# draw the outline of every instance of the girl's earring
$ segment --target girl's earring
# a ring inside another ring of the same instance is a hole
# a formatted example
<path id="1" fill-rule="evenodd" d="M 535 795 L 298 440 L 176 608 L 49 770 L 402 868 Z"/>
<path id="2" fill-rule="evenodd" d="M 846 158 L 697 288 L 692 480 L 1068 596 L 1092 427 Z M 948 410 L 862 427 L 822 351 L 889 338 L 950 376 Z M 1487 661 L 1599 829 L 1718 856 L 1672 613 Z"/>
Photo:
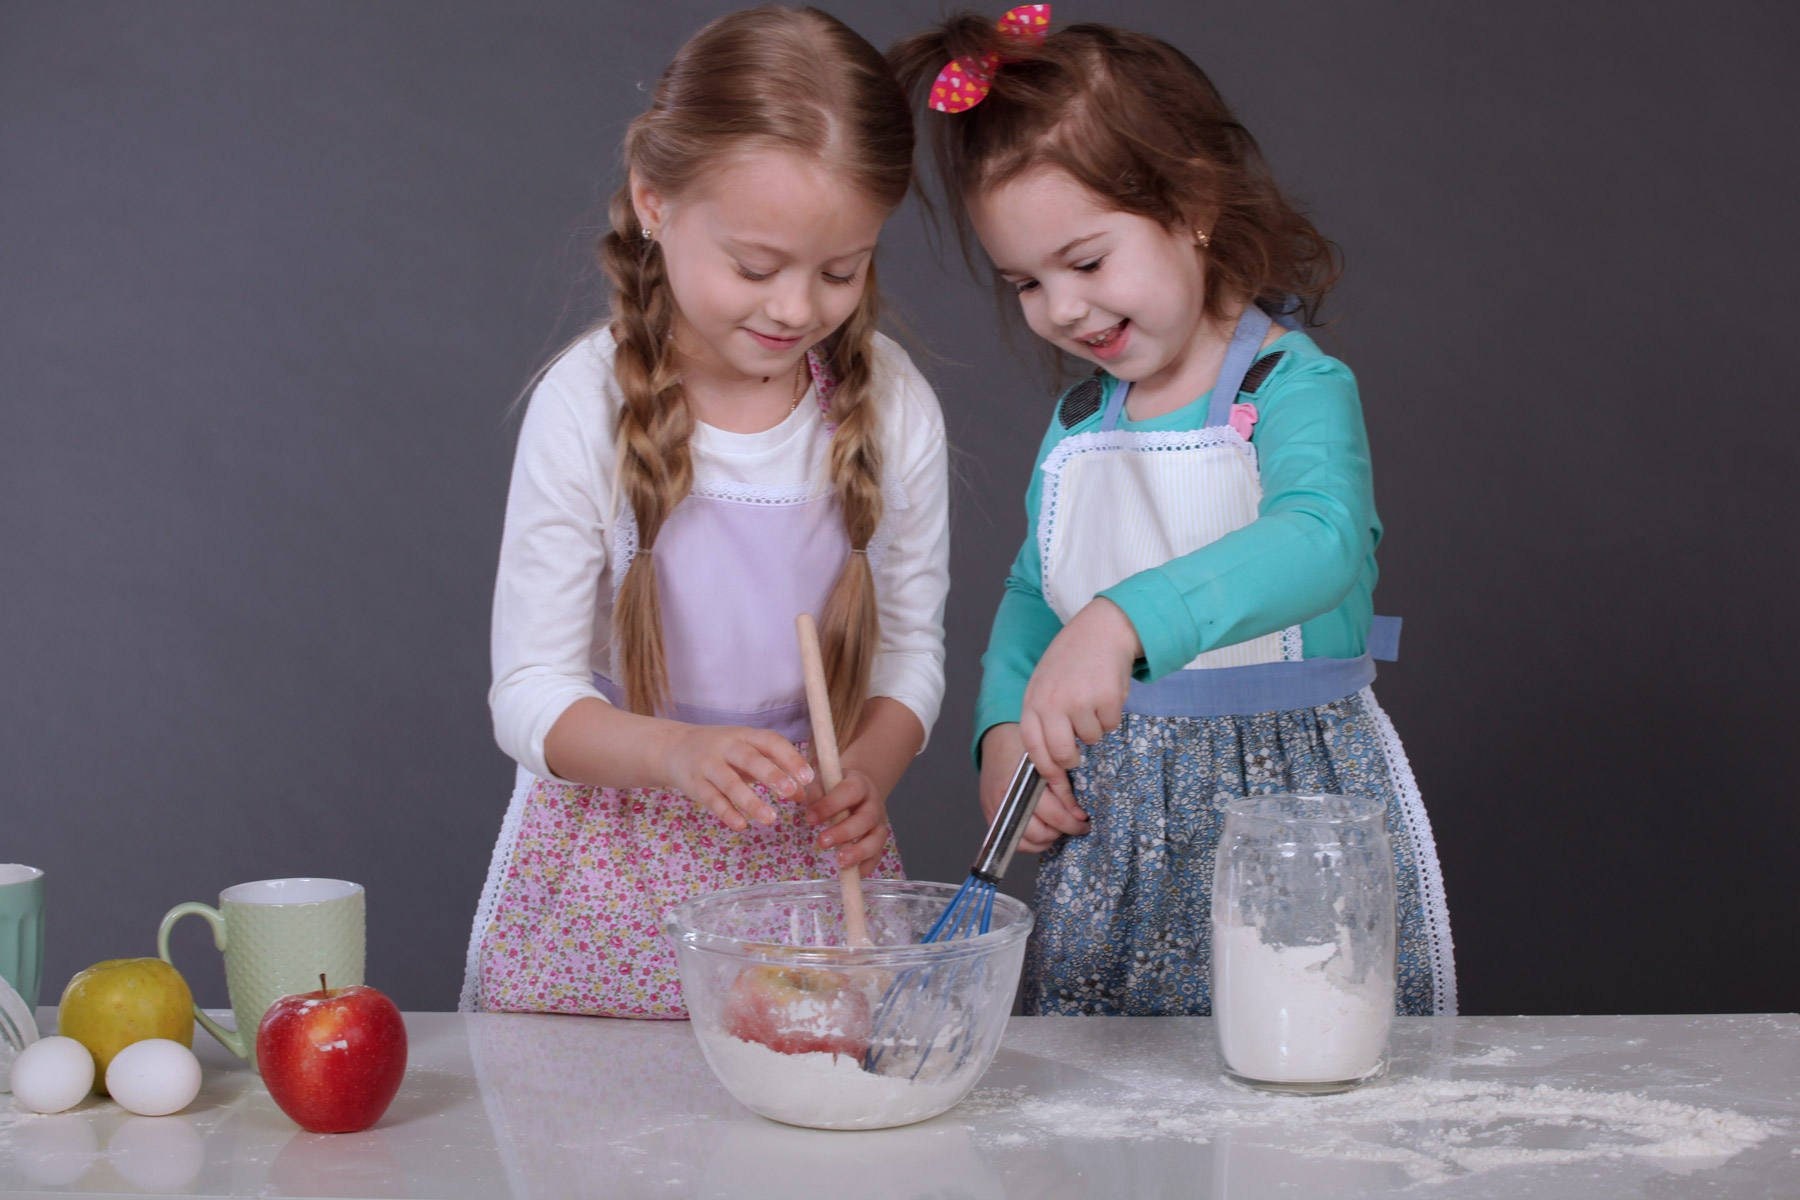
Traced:
<path id="1" fill-rule="evenodd" d="M 1211 238 L 1207 232 L 1198 228 L 1194 228 L 1194 236 L 1195 244 L 1202 249 L 1209 247 Z"/>
<path id="2" fill-rule="evenodd" d="M 647 242 L 655 241 L 656 233 L 654 229 L 645 226 L 641 231 L 642 238 Z"/>

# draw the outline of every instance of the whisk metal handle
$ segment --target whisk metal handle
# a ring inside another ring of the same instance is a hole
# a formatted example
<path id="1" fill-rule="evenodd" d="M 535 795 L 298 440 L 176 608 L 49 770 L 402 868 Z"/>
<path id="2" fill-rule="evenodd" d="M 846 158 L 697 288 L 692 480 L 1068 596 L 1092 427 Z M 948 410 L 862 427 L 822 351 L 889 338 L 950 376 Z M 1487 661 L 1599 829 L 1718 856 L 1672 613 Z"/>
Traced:
<path id="1" fill-rule="evenodd" d="M 989 883 L 998 884 L 1006 872 L 1024 829 L 1036 807 L 1044 786 L 1044 781 L 1033 765 L 1028 755 L 1023 755 L 1008 786 L 1007 792 L 990 825 L 972 869 L 972 875 Z"/>

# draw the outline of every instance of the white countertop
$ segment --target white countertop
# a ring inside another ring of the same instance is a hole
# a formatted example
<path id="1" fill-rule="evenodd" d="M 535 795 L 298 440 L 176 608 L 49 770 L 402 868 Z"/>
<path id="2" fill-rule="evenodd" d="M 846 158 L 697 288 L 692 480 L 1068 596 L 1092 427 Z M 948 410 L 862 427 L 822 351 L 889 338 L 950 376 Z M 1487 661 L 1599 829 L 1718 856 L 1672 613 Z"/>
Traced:
<path id="1" fill-rule="evenodd" d="M 1200 1018 L 1014 1018 L 992 1069 L 965 1103 L 922 1125 L 877 1132 L 833 1133 L 778 1126 L 741 1109 L 714 1081 L 686 1024 L 544 1016 L 407 1014 L 411 1053 L 406 1084 L 382 1123 L 359 1135 L 304 1134 L 277 1110 L 254 1074 L 197 1032 L 206 1081 L 196 1103 L 178 1116 L 139 1119 L 98 1098 L 59 1116 L 25 1114 L 0 1094 L 0 1193 L 308 1197 L 717 1197 L 996 1198 L 1356 1196 L 1479 1197 L 1800 1197 L 1800 1017 L 1793 1015 L 1399 1019 L 1388 1078 L 1348 1095 L 1316 1098 L 1267 1097 L 1221 1080 L 1211 1020 Z"/>

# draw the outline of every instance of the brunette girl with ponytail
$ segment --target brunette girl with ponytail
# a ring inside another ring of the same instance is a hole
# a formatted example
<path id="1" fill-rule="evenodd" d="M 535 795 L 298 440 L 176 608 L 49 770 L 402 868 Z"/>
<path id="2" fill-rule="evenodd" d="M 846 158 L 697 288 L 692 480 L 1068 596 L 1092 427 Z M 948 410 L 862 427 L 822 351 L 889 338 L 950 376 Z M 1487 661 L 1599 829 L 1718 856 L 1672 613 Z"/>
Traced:
<path id="1" fill-rule="evenodd" d="M 900 873 L 885 801 L 934 721 L 943 689 L 942 611 L 947 582 L 946 460 L 941 417 L 933 394 L 901 350 L 879 333 L 874 254 L 881 226 L 909 188 L 914 138 L 904 96 L 879 53 L 844 25 L 817 10 L 764 7 L 719 18 L 681 48 L 623 141 L 624 173 L 598 253 L 612 292 L 607 320 L 562 354 L 537 384 L 520 435 L 496 589 L 491 702 L 498 741 L 521 766 L 473 931 L 463 1007 L 657 1017 L 684 1015 L 661 915 L 679 900 L 727 885 L 829 875 L 851 862 L 874 876 Z M 817 619 L 845 780 L 824 794 L 804 753 L 808 721 L 793 625 L 800 611 Z"/>
<path id="2" fill-rule="evenodd" d="M 1277 185 L 1257 143 L 1198 65 L 1164 40 L 1099 24 L 1052 25 L 1047 4 L 959 15 L 892 48 L 889 59 L 918 106 L 946 207 L 967 251 L 973 233 L 1005 302 L 1062 359 L 1086 376 L 1054 400 L 1027 493 L 1027 524 L 984 654 L 975 735 L 983 808 L 994 812 L 1023 754 L 1050 785 L 1019 845 L 1043 853 L 1022 999 L 1027 1013 L 1205 1014 L 1212 1010 L 1211 881 L 1226 803 L 1250 793 L 1347 792 L 1379 802 L 1392 840 L 1398 895 L 1396 1007 L 1407 1014 L 1455 1012 L 1456 986 L 1448 913 L 1429 820 L 1397 734 L 1373 695 L 1374 661 L 1397 652 L 1398 621 L 1372 615 L 1380 527 L 1356 377 L 1305 333 L 1340 272 L 1336 249 Z"/>

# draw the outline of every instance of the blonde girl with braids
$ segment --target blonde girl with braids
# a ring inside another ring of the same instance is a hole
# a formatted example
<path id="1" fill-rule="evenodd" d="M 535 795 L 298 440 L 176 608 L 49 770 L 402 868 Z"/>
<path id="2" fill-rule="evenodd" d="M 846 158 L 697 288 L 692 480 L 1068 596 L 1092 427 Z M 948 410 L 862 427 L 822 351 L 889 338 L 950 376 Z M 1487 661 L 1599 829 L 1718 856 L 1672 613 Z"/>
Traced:
<path id="1" fill-rule="evenodd" d="M 678 53 L 624 139 L 625 182 L 615 196 L 599 257 L 612 285 L 609 320 L 560 356 L 535 388 L 521 429 L 501 548 L 493 620 L 491 704 L 498 742 L 521 766 L 474 926 L 462 1007 L 666 1018 L 686 1015 L 660 920 L 673 903 L 719 887 L 832 874 L 845 863 L 877 876 L 901 872 L 886 815 L 886 799 L 934 723 L 943 690 L 943 607 L 947 584 L 947 471 L 942 419 L 934 395 L 901 349 L 877 332 L 876 246 L 883 224 L 910 186 L 913 133 L 905 98 L 877 50 L 818 10 L 765 7 L 725 16 L 702 29 Z M 827 794 L 814 779 L 794 616 L 804 611 L 818 620 L 845 780 Z"/>
<path id="2" fill-rule="evenodd" d="M 1205 1014 L 1211 1010 L 1210 889 L 1224 805 L 1247 794 L 1291 791 L 1359 794 L 1384 803 L 1398 881 L 1398 1009 L 1411 1013 L 1454 1012 L 1457 1001 L 1449 922 L 1430 824 L 1399 740 L 1371 690 L 1375 659 L 1393 657 L 1398 623 L 1372 615 L 1380 527 L 1356 378 L 1297 326 L 1312 319 L 1339 272 L 1334 248 L 1279 190 L 1255 142 L 1199 67 L 1166 41 L 1093 23 L 1052 28 L 1047 5 L 1024 5 L 1002 17 L 959 15 L 889 52 L 922 112 L 949 212 L 980 240 L 1003 296 L 1038 336 L 1086 376 L 1056 400 L 1026 494 L 1027 528 L 992 626 L 976 708 L 982 803 L 991 814 L 1023 752 L 1050 783 L 1021 847 L 1044 853 L 1037 881 L 1037 922 L 1027 953 L 1024 1005 L 1029 1013 Z"/>

